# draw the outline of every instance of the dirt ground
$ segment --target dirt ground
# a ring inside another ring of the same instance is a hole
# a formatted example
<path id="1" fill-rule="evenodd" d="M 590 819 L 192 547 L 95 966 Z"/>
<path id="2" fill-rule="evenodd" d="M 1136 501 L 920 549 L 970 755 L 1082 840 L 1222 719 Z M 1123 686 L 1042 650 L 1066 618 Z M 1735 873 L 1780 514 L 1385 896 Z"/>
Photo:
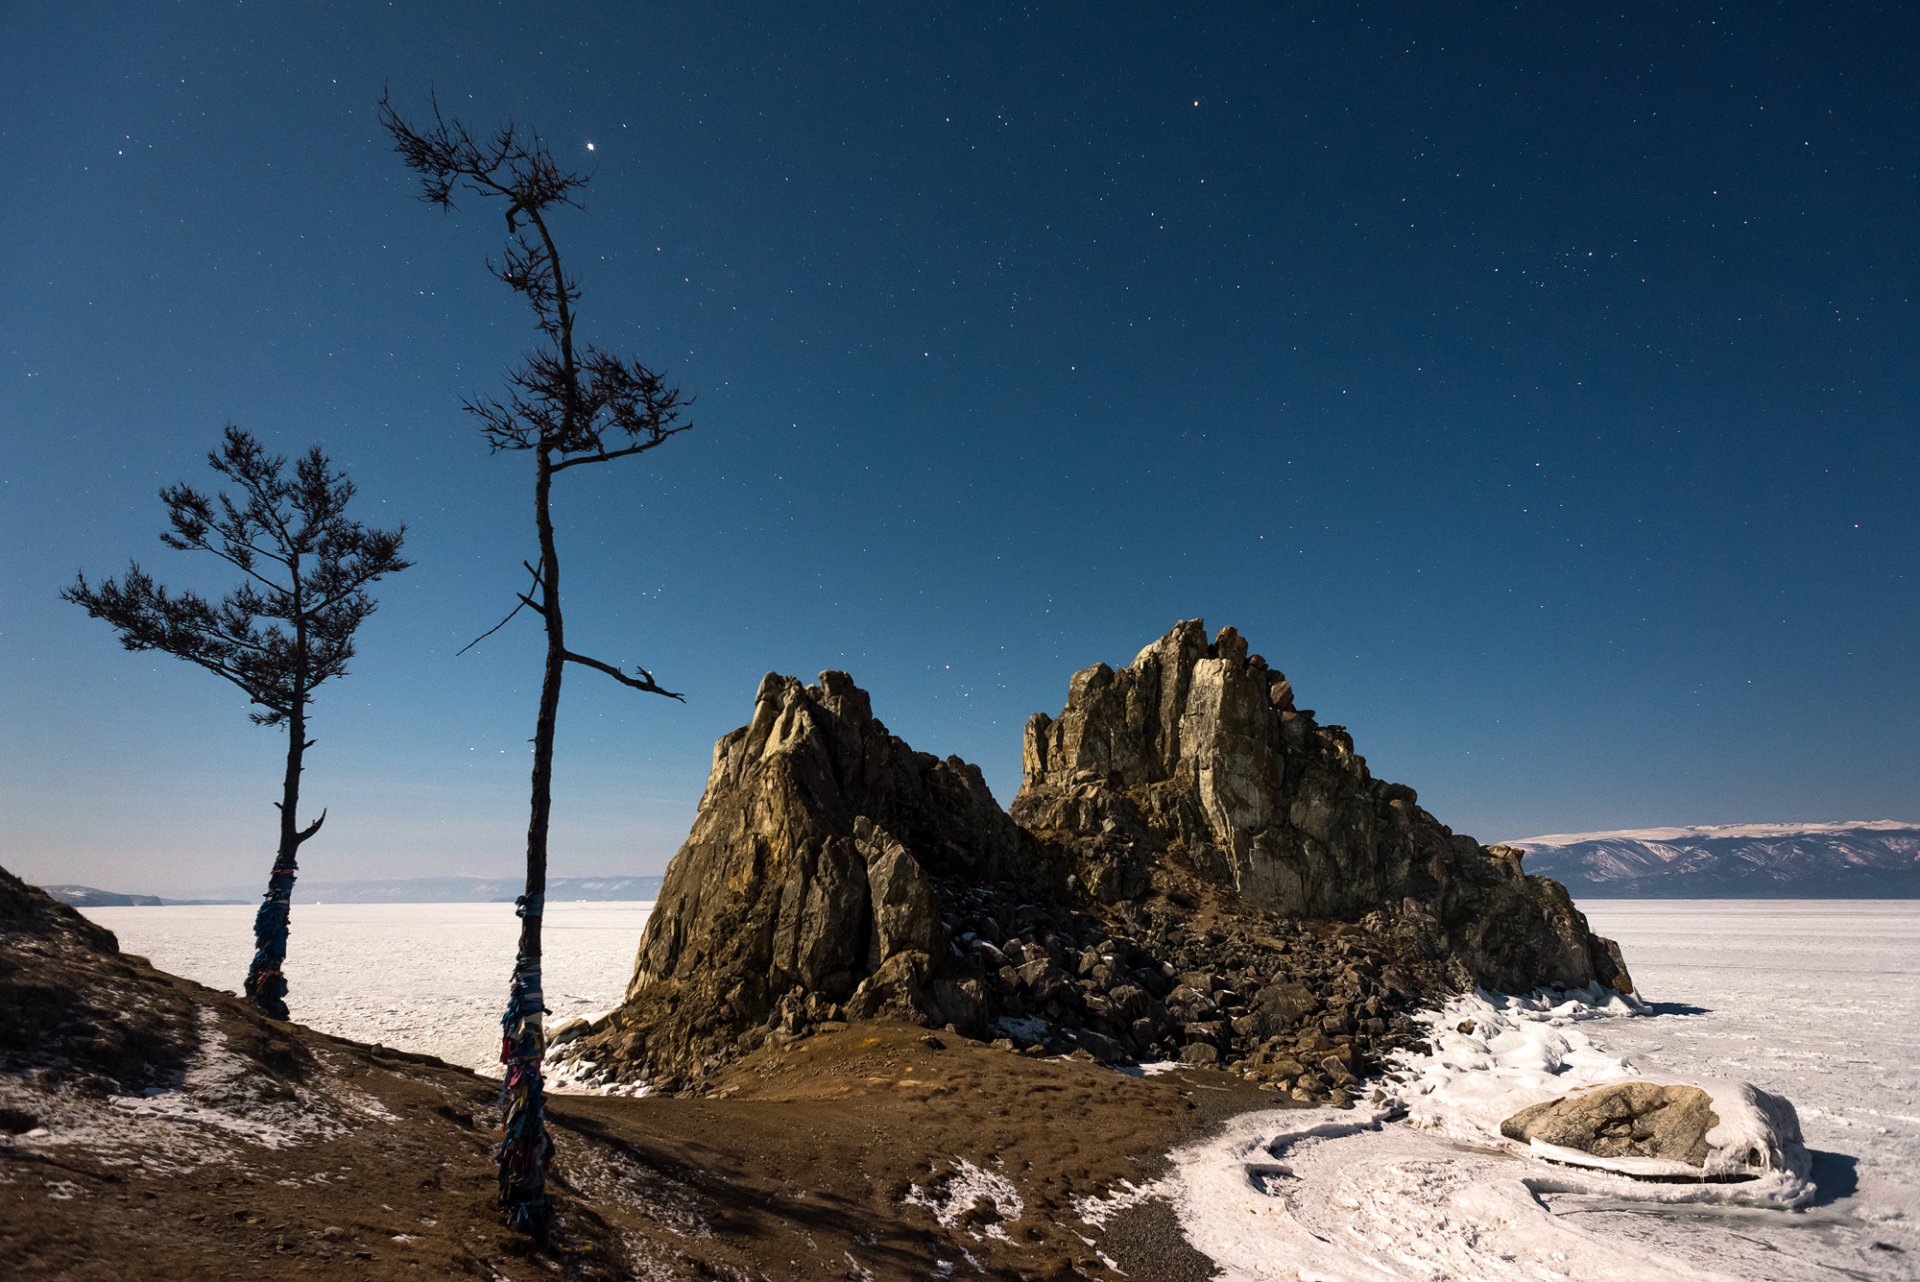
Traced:
<path id="1" fill-rule="evenodd" d="M 1187 1071 L 1140 1079 L 1080 1060 L 1042 1060 L 906 1025 L 863 1024 L 827 1031 L 736 1064 L 705 1099 L 553 1096 L 557 1233 L 540 1247 L 501 1228 L 493 1201 L 494 1083 L 436 1061 L 333 1039 L 296 1025 L 268 1025 L 235 999 L 150 970 L 142 977 L 192 1001 L 207 1045 L 222 1047 L 229 1072 L 262 1048 L 293 1042 L 314 1064 L 297 1087 L 256 1092 L 216 1087 L 214 1067 L 188 1068 L 173 1114 L 141 1116 L 138 1100 L 74 1101 L 11 1078 L 0 1123 L 0 1277 L 100 1280 L 273 1278 L 892 1279 L 982 1276 L 1039 1279 L 1128 1276 L 1170 1282 L 1207 1278 L 1212 1270 L 1186 1245 L 1165 1205 L 1131 1206 L 1094 1228 L 1074 1205 L 1155 1176 L 1166 1153 L 1238 1111 L 1281 1102 L 1226 1075 Z M 246 1131 L 257 1119 L 330 1118 L 319 1129 Z"/>

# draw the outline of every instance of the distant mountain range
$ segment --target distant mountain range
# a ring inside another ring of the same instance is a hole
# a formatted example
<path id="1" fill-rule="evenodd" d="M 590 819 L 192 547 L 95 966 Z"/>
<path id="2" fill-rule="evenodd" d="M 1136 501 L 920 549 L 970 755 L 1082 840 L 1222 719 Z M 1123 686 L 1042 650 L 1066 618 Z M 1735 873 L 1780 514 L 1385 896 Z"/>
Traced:
<path id="1" fill-rule="evenodd" d="M 401 879 L 299 880 L 295 900 L 302 903 L 428 903 L 511 902 L 523 891 L 524 881 L 517 877 L 439 876 Z M 595 901 L 649 901 L 656 898 L 663 878 L 657 876 L 550 877 L 546 894 L 548 902 Z M 76 885 L 52 885 L 43 887 L 55 900 L 78 907 L 149 906 L 254 902 L 255 896 L 235 895 L 223 898 L 179 899 L 124 894 Z"/>
<path id="2" fill-rule="evenodd" d="M 1562 882 L 1576 898 L 1721 898 L 1744 897 L 1827 898 L 1920 898 L 1920 823 L 1900 821 L 1851 821 L 1832 823 L 1734 825 L 1549 835 L 1504 843 L 1526 851 L 1525 869 Z"/>
<path id="3" fill-rule="evenodd" d="M 48 885 L 41 888 L 58 902 L 75 907 L 159 906 L 167 902 L 155 896 L 125 894 L 76 885 Z"/>
<path id="4" fill-rule="evenodd" d="M 1850 821 L 1833 823 L 1732 825 L 1547 835 L 1503 843 L 1526 851 L 1525 870 L 1558 879 L 1577 897 L 1638 898 L 1920 898 L 1920 823 L 1900 821 Z M 519 877 L 438 876 L 400 879 L 300 880 L 296 894 L 301 903 L 425 903 L 512 902 L 524 885 Z M 663 879 L 658 875 L 550 878 L 549 902 L 656 900 Z M 256 894 L 189 900 L 125 894 L 75 885 L 45 886 L 54 898 L 74 906 L 92 907 L 255 902 Z"/>

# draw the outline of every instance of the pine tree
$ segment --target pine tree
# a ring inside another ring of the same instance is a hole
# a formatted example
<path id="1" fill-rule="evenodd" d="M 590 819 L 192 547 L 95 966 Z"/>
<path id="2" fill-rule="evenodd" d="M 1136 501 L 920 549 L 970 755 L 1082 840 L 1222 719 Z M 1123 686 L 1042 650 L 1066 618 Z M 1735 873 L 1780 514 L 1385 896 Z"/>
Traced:
<path id="1" fill-rule="evenodd" d="M 539 1237 L 547 1232 L 553 1208 L 544 1183 L 553 1148 L 545 1120 L 541 1062 L 545 1051 L 541 973 L 541 930 L 546 878 L 555 732 L 563 674 L 569 663 L 594 669 L 635 690 L 679 700 L 644 668 L 627 671 L 569 648 L 564 628 L 561 575 L 551 510 L 552 481 L 566 470 L 628 458 L 653 449 L 692 425 L 681 418 L 687 400 L 652 369 L 575 340 L 577 283 L 564 269 L 548 219 L 563 207 L 576 207 L 587 177 L 561 169 L 539 137 L 506 124 L 485 141 L 435 109 L 432 127 L 417 130 L 382 97 L 380 116 L 406 166 L 420 176 L 423 201 L 452 211 L 457 192 L 476 196 L 504 207 L 507 244 L 492 273 L 527 302 L 544 344 L 508 374 L 508 395 L 466 402 L 491 450 L 531 452 L 537 563 L 522 562 L 532 581 L 494 632 L 522 609 L 532 609 L 545 623 L 546 646 L 533 749 L 525 892 L 517 901 L 522 928 L 503 1021 L 504 1133 L 498 1156 L 501 1203 L 514 1227 Z"/>
<path id="2" fill-rule="evenodd" d="M 377 607 L 367 590 L 379 578 L 409 568 L 400 555 L 405 529 L 372 530 L 345 516 L 355 486 L 315 447 L 286 475 L 286 458 L 268 454 L 253 436 L 229 424 L 221 448 L 208 454 L 210 467 L 238 487 L 238 497 L 209 496 L 182 483 L 160 491 L 171 528 L 160 536 L 168 548 L 209 553 L 242 571 L 242 582 L 216 604 L 191 591 L 171 593 L 133 562 L 121 580 L 90 586 L 82 573 L 61 595 L 114 626 L 128 651 L 162 650 L 219 675 L 243 690 L 258 709 L 248 715 L 257 725 L 285 728 L 288 739 L 275 862 L 254 925 L 256 950 L 245 981 L 244 992 L 261 1010 L 278 1019 L 288 1018 L 283 970 L 298 850 L 319 831 L 327 811 L 303 828 L 297 819 L 309 716 L 314 691 L 326 681 L 346 674 L 358 627 Z"/>

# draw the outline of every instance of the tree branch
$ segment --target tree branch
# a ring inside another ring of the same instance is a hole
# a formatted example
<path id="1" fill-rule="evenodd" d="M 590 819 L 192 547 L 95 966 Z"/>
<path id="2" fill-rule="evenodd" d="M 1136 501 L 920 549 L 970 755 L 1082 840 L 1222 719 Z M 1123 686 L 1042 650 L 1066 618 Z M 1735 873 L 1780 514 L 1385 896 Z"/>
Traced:
<path id="1" fill-rule="evenodd" d="M 180 628 L 213 643 L 228 645 L 264 656 L 271 656 L 274 652 L 269 646 L 244 635 L 220 627 L 217 622 L 210 624 L 186 618 L 172 617 L 167 620 L 168 626 Z M 199 658 L 189 658 L 193 662 L 199 662 Z"/>
<path id="2" fill-rule="evenodd" d="M 201 550 L 209 552 L 239 569 L 275 593 L 286 593 L 286 587 L 260 574 L 250 566 L 223 549 L 212 545 L 203 534 L 193 537 L 178 537 L 176 542 L 163 532 L 161 537 L 163 542 L 177 550 Z M 270 552 L 254 548 L 250 544 L 244 544 L 248 550 L 284 566 L 289 564 L 285 559 Z"/>
<path id="3" fill-rule="evenodd" d="M 319 831 L 327 816 L 327 811 L 324 807 L 322 814 L 306 828 L 295 835 L 296 846 L 304 843 L 311 838 Z"/>
<path id="4" fill-rule="evenodd" d="M 656 438 L 610 451 L 603 449 L 593 455 L 581 455 L 564 459 L 553 464 L 550 470 L 555 473 L 574 466 L 607 462 L 647 451 L 661 444 L 670 436 L 688 429 L 684 426 L 665 430 Z"/>
<path id="5" fill-rule="evenodd" d="M 517 594 L 520 602 L 503 619 L 458 650 L 455 657 L 458 657 L 501 629 L 524 608 L 534 603 L 524 594 Z M 534 604 L 537 612 L 541 608 Z"/>
<path id="6" fill-rule="evenodd" d="M 610 664 L 570 651 L 562 650 L 563 658 L 567 661 L 575 662 L 602 672 L 624 685 L 645 692 L 653 693 L 684 702 L 684 695 L 665 689 L 657 684 L 647 669 L 636 666 L 637 677 L 628 675 Z"/>
<path id="7" fill-rule="evenodd" d="M 535 602 L 525 593 L 515 593 L 520 603 L 498 623 L 457 651 L 455 657 L 458 657 L 505 626 L 521 609 L 530 607 L 543 616 L 547 613 L 543 606 Z M 541 582 L 541 571 L 523 559 L 522 565 L 533 578 L 533 586 L 539 586 Z"/>

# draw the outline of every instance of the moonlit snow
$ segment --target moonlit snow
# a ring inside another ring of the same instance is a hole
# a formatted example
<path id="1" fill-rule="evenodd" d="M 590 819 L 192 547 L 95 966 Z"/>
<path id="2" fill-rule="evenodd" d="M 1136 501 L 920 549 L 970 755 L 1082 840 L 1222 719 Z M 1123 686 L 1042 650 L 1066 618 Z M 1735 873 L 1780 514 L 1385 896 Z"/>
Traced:
<path id="1" fill-rule="evenodd" d="M 1461 997 L 1430 1018 L 1430 1051 L 1400 1060 L 1385 1103 L 1346 1110 L 1277 1110 L 1240 1116 L 1220 1135 L 1176 1153 L 1161 1178 L 1079 1203 L 1090 1234 L 1150 1196 L 1169 1199 L 1188 1238 L 1236 1282 L 1482 1279 L 1908 1279 L 1920 1272 L 1920 908 L 1911 901 L 1593 901 L 1582 904 L 1597 931 L 1619 939 L 1646 1005 L 1575 999 Z M 497 1071 L 498 1019 L 517 928 L 511 905 L 296 905 L 288 971 L 295 1017 L 332 1033 L 429 1053 L 483 1071 Z M 1714 1093 L 1727 1137 L 1743 1117 L 1728 1093 L 1742 1080 L 1793 1101 L 1811 1158 L 1810 1173 L 1783 1159 L 1759 1179 L 1737 1183 L 1652 1183 L 1550 1161 L 1498 1136 L 1498 1122 L 1523 1106 L 1585 1084 L 1631 1076 L 1698 1083 Z M 555 1020 L 607 1010 L 620 1001 L 649 903 L 550 904 L 546 925 L 546 992 Z M 162 968 L 231 990 L 251 951 L 251 907 L 90 909 L 87 913 Z M 934 1180 L 919 1195 L 943 1207 L 988 1189 L 996 1175 L 927 1154 Z"/>
<path id="2" fill-rule="evenodd" d="M 1626 1004 L 1463 997 L 1430 1018 L 1431 1051 L 1402 1058 L 1387 1107 L 1348 1110 L 1279 1110 L 1238 1118 L 1223 1135 L 1173 1155 L 1173 1171 L 1147 1192 L 1169 1196 L 1187 1236 L 1235 1282 L 1384 1282 L 1388 1279 L 1740 1279 L 1913 1278 L 1920 1255 L 1920 939 L 1920 913 L 1910 901 L 1594 901 L 1584 905 L 1596 930 L 1620 940 L 1648 1013 L 1631 1013 Z M 1649 1183 L 1543 1160 L 1498 1137 L 1498 1121 L 1526 1105 L 1584 1084 L 1630 1075 L 1715 1086 L 1739 1078 L 1795 1102 L 1811 1159 L 1811 1186 L 1790 1168 L 1738 1185 Z M 1117 1200 L 1138 1201 L 1138 1190 L 1117 1190 Z"/>
<path id="3" fill-rule="evenodd" d="M 286 963 L 291 1017 L 330 1034 L 430 1054 L 489 1075 L 499 1075 L 500 1025 L 520 926 L 513 904 L 311 904 L 295 901 Z M 569 1018 L 602 1014 L 621 1001 L 651 902 L 548 903 L 543 930 L 543 981 L 550 1028 Z M 86 915 L 115 932 L 124 950 L 146 957 L 158 968 L 237 993 L 253 950 L 251 905 L 87 909 Z"/>

